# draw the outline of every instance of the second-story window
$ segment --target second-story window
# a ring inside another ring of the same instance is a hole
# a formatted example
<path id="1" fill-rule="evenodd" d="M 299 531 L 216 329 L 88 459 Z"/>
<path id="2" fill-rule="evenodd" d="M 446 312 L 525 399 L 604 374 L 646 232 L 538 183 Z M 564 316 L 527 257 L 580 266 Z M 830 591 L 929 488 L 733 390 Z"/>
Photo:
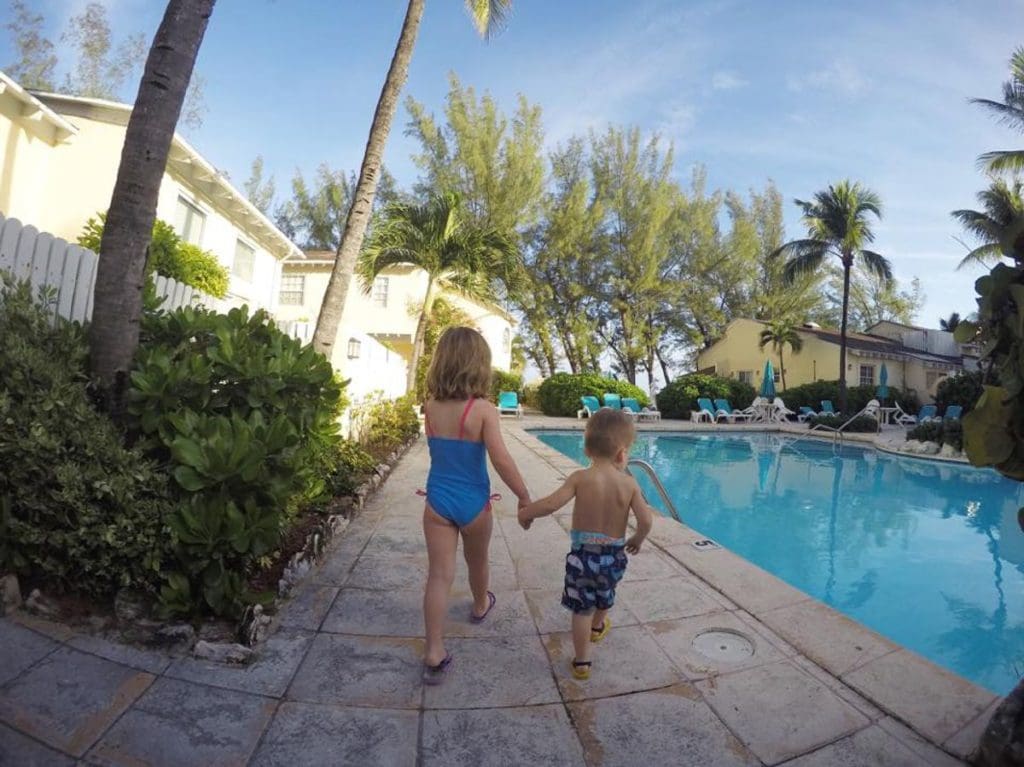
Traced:
<path id="1" fill-rule="evenodd" d="M 234 258 L 232 266 L 232 273 L 241 280 L 245 282 L 251 283 L 253 277 L 255 257 L 255 249 L 251 246 L 241 240 L 236 241 Z"/>
<path id="2" fill-rule="evenodd" d="M 202 238 L 205 225 L 206 215 L 199 207 L 183 197 L 179 196 L 177 201 L 176 216 L 176 230 L 183 241 L 196 245 L 201 245 Z"/>
<path id="3" fill-rule="evenodd" d="M 304 302 L 304 285 L 305 275 L 286 274 L 282 276 L 281 288 L 279 298 L 279 303 L 283 305 L 302 305 Z"/>
<path id="4" fill-rule="evenodd" d="M 372 300 L 375 305 L 386 307 L 388 302 L 389 278 L 379 276 L 374 279 L 372 287 Z"/>

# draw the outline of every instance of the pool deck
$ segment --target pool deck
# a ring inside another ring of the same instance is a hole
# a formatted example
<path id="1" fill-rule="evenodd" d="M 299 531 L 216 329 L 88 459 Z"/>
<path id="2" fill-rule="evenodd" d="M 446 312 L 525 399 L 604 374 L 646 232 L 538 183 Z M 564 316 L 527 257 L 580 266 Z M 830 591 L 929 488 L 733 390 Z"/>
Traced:
<path id="1" fill-rule="evenodd" d="M 306 765 L 629 765 L 646 764 L 835 766 L 840 765 L 955 765 L 972 750 L 997 701 L 996 696 L 897 646 L 724 549 L 699 550 L 700 533 L 660 517 L 642 553 L 630 559 L 608 638 L 595 649 L 593 678 L 583 683 L 570 678 L 569 616 L 558 604 L 567 545 L 567 512 L 536 521 L 528 533 L 518 527 L 510 494 L 495 506 L 496 526 L 490 554 L 497 607 L 483 625 L 468 624 L 469 590 L 461 561 L 451 604 L 449 634 L 455 665 L 444 685 L 426 689 L 420 682 L 422 635 L 421 599 L 425 558 L 420 527 L 422 501 L 413 494 L 425 478 L 428 454 L 421 439 L 286 608 L 254 665 L 236 669 L 114 645 L 18 614 L 0 621 L 0 764 L 177 765 L 205 764 Z M 506 421 L 507 442 L 534 495 L 547 493 L 578 465 L 527 433 L 522 426 L 573 427 L 572 422 Z M 752 654 L 715 659 L 693 649 L 693 638 L 710 629 L 747 639 Z M 659 429 L 683 430 L 674 422 Z"/>

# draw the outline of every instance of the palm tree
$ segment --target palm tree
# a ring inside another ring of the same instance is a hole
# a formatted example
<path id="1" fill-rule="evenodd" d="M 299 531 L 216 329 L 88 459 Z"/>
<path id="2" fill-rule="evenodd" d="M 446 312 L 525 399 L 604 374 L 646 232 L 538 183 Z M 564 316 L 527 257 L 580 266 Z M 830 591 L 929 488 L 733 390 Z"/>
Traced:
<path id="1" fill-rule="evenodd" d="M 994 115 L 998 121 L 1024 134 L 1024 47 L 1017 47 L 1010 59 L 1011 79 L 1003 83 L 1003 101 L 984 99 L 972 99 L 972 103 L 981 105 Z M 1015 172 L 1024 170 L 1024 150 L 1003 150 L 986 152 L 979 157 L 979 163 L 987 170 L 994 173 Z"/>
<path id="2" fill-rule="evenodd" d="M 847 402 L 846 376 L 847 334 L 851 270 L 857 257 L 861 258 L 867 270 L 887 282 L 892 282 L 891 265 L 885 257 L 864 247 L 875 239 L 868 218 L 869 213 L 881 219 L 881 201 L 875 193 L 859 184 L 845 180 L 815 194 L 813 201 L 794 201 L 803 211 L 802 219 L 808 231 L 808 237 L 786 243 L 771 254 L 772 258 L 785 257 L 784 279 L 788 283 L 795 282 L 799 277 L 817 272 L 821 269 L 827 256 L 834 255 L 840 260 L 843 270 L 843 293 L 840 344 L 839 396 L 840 411 L 845 411 Z"/>
<path id="3" fill-rule="evenodd" d="M 353 197 L 329 282 L 323 300 L 313 338 L 313 347 L 330 357 L 344 309 L 348 291 L 370 219 L 382 166 L 384 150 L 402 87 L 406 81 L 410 62 L 426 0 L 409 0 L 406 15 L 396 48 L 377 104 Z M 511 5 L 511 0 L 465 0 L 467 8 L 478 31 L 486 38 L 501 26 Z"/>
<path id="4" fill-rule="evenodd" d="M 783 390 L 786 390 L 785 371 L 783 352 L 785 346 L 789 345 L 793 353 L 799 353 L 803 346 L 803 341 L 794 322 L 788 319 L 772 320 L 766 328 L 761 331 L 759 345 L 761 351 L 770 344 L 779 354 L 779 368 Z"/>
<path id="5" fill-rule="evenodd" d="M 959 264 L 958 269 L 974 264 L 990 265 L 1000 260 L 1005 254 L 1002 243 L 1005 233 L 1013 222 L 1024 215 L 1024 185 L 1020 179 L 1007 180 L 1001 179 L 993 179 L 988 188 L 978 193 L 977 198 L 981 206 L 981 211 L 965 209 L 953 211 L 951 214 L 972 237 L 980 244 L 968 252 Z"/>
<path id="6" fill-rule="evenodd" d="M 952 312 L 948 318 L 940 318 L 939 322 L 941 330 L 948 332 L 954 332 L 961 322 L 961 315 L 957 312 Z"/>
<path id="7" fill-rule="evenodd" d="M 364 293 L 369 293 L 376 276 L 389 267 L 402 264 L 418 267 L 427 273 L 427 284 L 413 343 L 413 351 L 408 370 L 407 385 L 410 392 L 414 391 L 417 366 L 423 351 L 425 333 L 439 289 L 448 289 L 478 300 L 495 300 L 494 283 L 499 280 L 509 283 L 520 267 L 520 253 L 513 241 L 497 230 L 478 226 L 463 212 L 460 198 L 454 193 L 435 194 L 424 204 L 396 203 L 386 208 L 357 264 L 357 268 Z"/>
<path id="8" fill-rule="evenodd" d="M 158 194 L 171 145 L 200 46 L 216 0 L 170 0 L 152 43 L 128 124 L 118 172 L 101 241 L 90 336 L 91 370 L 104 390 L 107 407 L 115 417 L 120 414 L 127 377 L 138 343 L 146 258 L 155 219 Z"/>

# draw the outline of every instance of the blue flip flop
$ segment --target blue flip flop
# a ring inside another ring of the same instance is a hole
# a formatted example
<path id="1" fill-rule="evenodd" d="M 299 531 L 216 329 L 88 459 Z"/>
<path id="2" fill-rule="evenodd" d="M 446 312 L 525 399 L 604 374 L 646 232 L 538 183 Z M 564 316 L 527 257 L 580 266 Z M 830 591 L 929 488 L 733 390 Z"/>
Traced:
<path id="1" fill-rule="evenodd" d="M 479 616 L 473 615 L 471 610 L 470 619 L 471 623 L 478 624 L 484 621 L 496 603 L 496 596 L 490 591 L 487 592 L 488 601 L 488 605 L 484 613 Z"/>
<path id="2" fill-rule="evenodd" d="M 449 651 L 441 662 L 433 666 L 425 664 L 422 677 L 423 683 L 427 685 L 440 685 L 445 679 L 447 674 L 450 670 L 454 660 L 452 655 Z"/>

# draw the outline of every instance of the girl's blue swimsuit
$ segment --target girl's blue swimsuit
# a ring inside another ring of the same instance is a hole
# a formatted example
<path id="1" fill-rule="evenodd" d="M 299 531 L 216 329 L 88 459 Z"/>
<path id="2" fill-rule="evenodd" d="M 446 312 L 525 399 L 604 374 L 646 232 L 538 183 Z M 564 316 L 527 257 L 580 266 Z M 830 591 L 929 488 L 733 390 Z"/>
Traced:
<path id="1" fill-rule="evenodd" d="M 486 449 L 484 443 L 462 439 L 467 417 L 476 400 L 470 399 L 460 419 L 458 438 L 446 438 L 432 435 L 428 421 L 426 427 L 431 464 L 427 480 L 426 497 L 431 508 L 438 514 L 459 527 L 466 527 L 484 510 L 489 507 L 491 497 L 490 484 L 486 461 Z"/>

